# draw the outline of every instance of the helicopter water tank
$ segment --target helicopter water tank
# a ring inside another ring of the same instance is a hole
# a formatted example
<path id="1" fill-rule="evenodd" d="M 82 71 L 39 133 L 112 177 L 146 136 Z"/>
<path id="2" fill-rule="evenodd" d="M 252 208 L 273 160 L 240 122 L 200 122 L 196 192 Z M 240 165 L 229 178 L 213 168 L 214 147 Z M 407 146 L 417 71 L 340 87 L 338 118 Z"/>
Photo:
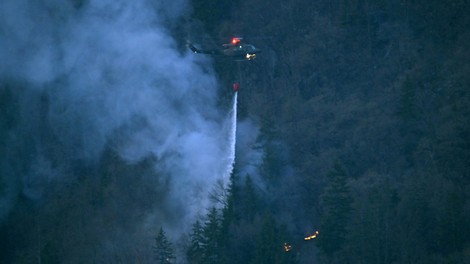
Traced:
<path id="1" fill-rule="evenodd" d="M 236 92 L 238 91 L 240 87 L 240 83 L 236 82 L 237 83 L 233 83 L 233 91 Z"/>

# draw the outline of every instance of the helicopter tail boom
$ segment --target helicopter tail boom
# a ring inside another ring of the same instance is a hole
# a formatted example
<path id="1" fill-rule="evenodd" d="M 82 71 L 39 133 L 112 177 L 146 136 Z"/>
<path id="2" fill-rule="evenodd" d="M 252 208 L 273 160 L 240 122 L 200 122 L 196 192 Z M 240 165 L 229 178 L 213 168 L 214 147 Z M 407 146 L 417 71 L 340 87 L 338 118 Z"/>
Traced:
<path id="1" fill-rule="evenodd" d="M 218 51 L 216 50 L 203 50 L 196 48 L 193 44 L 189 43 L 187 45 L 193 53 L 207 54 L 214 55 L 219 55 Z"/>
<path id="2" fill-rule="evenodd" d="M 203 53 L 193 45 L 190 43 L 187 44 L 187 45 L 191 50 L 193 53 Z"/>

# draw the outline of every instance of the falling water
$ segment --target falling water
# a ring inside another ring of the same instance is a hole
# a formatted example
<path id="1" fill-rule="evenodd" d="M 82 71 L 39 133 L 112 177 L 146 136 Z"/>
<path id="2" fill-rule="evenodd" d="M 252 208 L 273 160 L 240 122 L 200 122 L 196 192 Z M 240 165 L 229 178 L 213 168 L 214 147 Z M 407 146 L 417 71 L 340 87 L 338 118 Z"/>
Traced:
<path id="1" fill-rule="evenodd" d="M 231 124 L 229 137 L 229 141 L 228 164 L 227 170 L 225 176 L 227 177 L 224 179 L 228 179 L 233 171 L 235 159 L 236 135 L 237 125 L 237 102 L 238 92 L 235 92 L 234 95 L 233 101 L 233 105 L 232 109 L 230 113 L 231 117 Z"/>

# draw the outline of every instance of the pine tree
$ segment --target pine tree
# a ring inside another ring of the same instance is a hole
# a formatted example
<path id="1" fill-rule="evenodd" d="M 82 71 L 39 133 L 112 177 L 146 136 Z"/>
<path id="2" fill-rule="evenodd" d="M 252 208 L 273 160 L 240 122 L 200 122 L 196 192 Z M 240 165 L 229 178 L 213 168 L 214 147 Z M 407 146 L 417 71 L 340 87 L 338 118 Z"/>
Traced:
<path id="1" fill-rule="evenodd" d="M 193 264 L 202 263 L 203 255 L 203 242 L 204 244 L 203 228 L 200 222 L 201 221 L 196 221 L 192 228 L 192 231 L 190 235 L 190 245 L 187 251 L 187 258 L 189 263 L 195 263 Z"/>
<path id="2" fill-rule="evenodd" d="M 222 263 L 221 250 L 220 246 L 221 236 L 221 222 L 219 218 L 219 213 L 215 207 L 208 212 L 207 219 L 204 225 L 203 230 L 203 243 L 202 245 L 203 259 L 202 263 L 207 264 L 218 264 Z"/>
<path id="3" fill-rule="evenodd" d="M 167 264 L 174 263 L 175 258 L 171 242 L 167 239 L 166 235 L 162 228 L 160 228 L 160 230 L 158 234 L 155 239 L 155 244 L 153 248 L 154 250 L 155 256 L 157 263 L 162 264 Z"/>

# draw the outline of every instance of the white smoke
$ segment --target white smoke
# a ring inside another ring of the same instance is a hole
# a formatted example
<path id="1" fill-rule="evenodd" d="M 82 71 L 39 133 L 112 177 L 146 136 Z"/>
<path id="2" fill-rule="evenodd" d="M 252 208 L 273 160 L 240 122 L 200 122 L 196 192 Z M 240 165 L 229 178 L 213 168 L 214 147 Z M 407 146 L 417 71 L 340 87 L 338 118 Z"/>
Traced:
<path id="1" fill-rule="evenodd" d="M 48 95 L 48 106 L 43 117 L 31 110 L 26 98 L 21 104 L 21 121 L 15 129 L 31 133 L 35 128 L 28 125 L 45 122 L 51 127 L 53 136 L 66 147 L 62 150 L 70 160 L 80 160 L 92 163 L 99 159 L 105 148 L 111 146 L 128 163 L 136 163 L 150 156 L 154 157 L 159 171 L 168 176 L 171 196 L 168 201 L 183 212 L 179 224 L 186 224 L 197 215 L 207 209 L 208 203 L 207 195 L 215 182 L 224 175 L 227 139 L 223 127 L 224 114 L 216 106 L 216 93 L 217 83 L 209 67 L 202 59 L 187 52 L 180 53 L 175 42 L 164 25 L 174 24 L 178 16 L 185 12 L 187 5 L 185 1 L 107 0 L 74 1 L 52 0 L 35 1 L 19 0 L 5 0 L 0 2 L 0 80 L 13 80 L 22 82 L 26 88 L 18 95 L 23 98 Z M 23 185 L 21 193 L 38 200 L 44 189 L 43 185 L 64 176 L 39 152 L 46 147 L 36 140 L 34 148 L 37 153 L 32 166 L 24 175 L 14 175 Z M 1 218 L 6 216 L 10 207 L 9 202 L 14 197 L 10 194 L 1 198 Z M 6 190 L 18 185 L 15 180 L 8 180 Z M 16 146 L 16 141 L 6 142 L 13 150 Z M 3 175 L 8 174 L 5 168 Z"/>

